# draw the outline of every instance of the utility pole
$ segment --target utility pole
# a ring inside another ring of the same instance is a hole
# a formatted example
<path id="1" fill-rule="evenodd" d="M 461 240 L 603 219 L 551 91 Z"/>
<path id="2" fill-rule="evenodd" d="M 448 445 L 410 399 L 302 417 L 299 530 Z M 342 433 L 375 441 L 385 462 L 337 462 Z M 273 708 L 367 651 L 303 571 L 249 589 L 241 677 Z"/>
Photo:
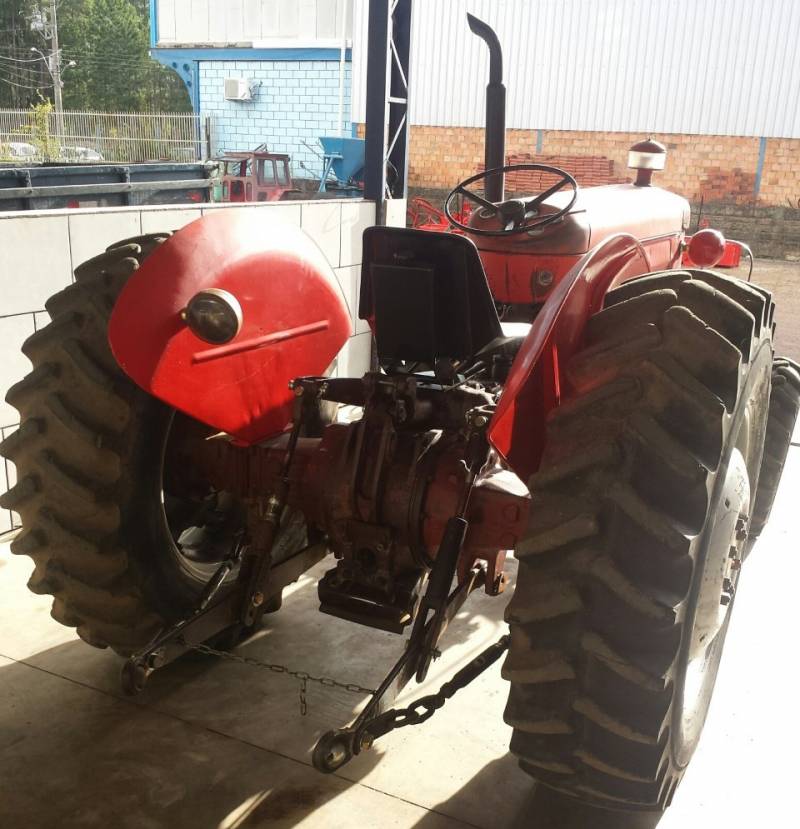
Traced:
<path id="1" fill-rule="evenodd" d="M 50 31 L 51 43 L 50 70 L 54 87 L 54 103 L 59 142 L 63 141 L 64 135 L 62 86 L 61 75 L 61 58 L 58 39 L 57 8 L 56 0 L 50 0 Z"/>
<path id="2" fill-rule="evenodd" d="M 61 57 L 58 36 L 57 9 L 57 0 L 49 0 L 49 11 L 43 12 L 38 6 L 34 7 L 34 12 L 31 22 L 31 29 L 40 33 L 45 39 L 50 41 L 50 53 L 46 57 L 37 47 L 32 47 L 31 51 L 37 53 L 41 56 L 47 67 L 53 83 L 54 96 L 54 107 L 57 137 L 59 142 L 63 141 L 64 135 L 63 102 L 61 72 Z M 74 61 L 69 63 L 74 66 Z"/>

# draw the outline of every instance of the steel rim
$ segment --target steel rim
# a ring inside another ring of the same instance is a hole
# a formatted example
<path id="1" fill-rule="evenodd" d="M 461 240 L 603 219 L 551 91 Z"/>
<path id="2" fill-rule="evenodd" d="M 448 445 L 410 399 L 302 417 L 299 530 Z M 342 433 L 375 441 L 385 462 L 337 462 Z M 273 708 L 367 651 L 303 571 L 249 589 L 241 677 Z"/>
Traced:
<path id="1" fill-rule="evenodd" d="M 752 483 L 757 477 L 760 460 L 758 435 L 755 430 L 766 428 L 766 419 L 758 416 L 759 407 L 764 405 L 768 397 L 771 356 L 769 349 L 764 349 L 750 358 L 754 381 L 750 385 L 744 408 L 735 420 L 734 435 L 727 464 L 723 465 L 726 477 L 715 497 L 718 504 L 703 561 L 703 578 L 696 596 L 696 609 L 691 619 L 692 627 L 682 649 L 686 662 L 678 677 L 677 701 L 682 705 L 678 711 L 673 710 L 673 755 L 678 766 L 684 769 L 690 760 L 699 740 L 709 708 L 720 664 L 742 561 L 745 555 L 748 524 L 754 493 Z M 709 613 L 714 601 L 719 602 L 717 619 L 702 648 L 693 647 L 701 605 L 705 602 Z M 706 572 L 713 572 L 715 566 L 719 568 L 714 579 L 705 579 Z M 737 491 L 737 481 L 746 488 L 746 492 Z M 726 577 L 730 583 L 726 591 L 722 590 Z M 723 591 L 730 597 L 723 603 Z"/>
<path id="2" fill-rule="evenodd" d="M 243 502 L 230 493 L 217 491 L 206 482 L 193 480 L 192 488 L 197 490 L 195 497 L 177 496 L 166 491 L 164 485 L 170 441 L 176 438 L 176 416 L 173 412 L 164 440 L 160 473 L 160 502 L 161 516 L 170 540 L 167 545 L 169 554 L 185 576 L 194 581 L 204 584 L 208 582 L 223 562 L 231 558 L 246 529 L 246 510 Z M 235 580 L 238 570 L 236 566 L 229 575 L 226 582 Z"/>
<path id="3" fill-rule="evenodd" d="M 679 762 L 687 762 L 699 739 L 703 726 L 720 661 L 738 580 L 746 535 L 746 524 L 750 503 L 750 487 L 747 463 L 738 448 L 732 451 L 721 496 L 704 559 L 699 593 L 689 641 L 688 661 L 684 672 L 680 728 L 681 748 Z"/>

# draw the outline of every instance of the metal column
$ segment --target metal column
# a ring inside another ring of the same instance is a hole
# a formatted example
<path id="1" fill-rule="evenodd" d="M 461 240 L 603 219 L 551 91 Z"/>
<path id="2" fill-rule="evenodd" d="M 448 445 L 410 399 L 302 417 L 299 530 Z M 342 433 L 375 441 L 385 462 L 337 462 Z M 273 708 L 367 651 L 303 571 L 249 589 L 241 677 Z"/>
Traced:
<path id="1" fill-rule="evenodd" d="M 412 0 L 369 0 L 367 81 L 366 95 L 365 198 L 376 201 L 379 207 L 379 221 L 383 221 L 383 203 L 388 199 L 401 199 L 407 196 L 408 162 L 410 59 Z"/>

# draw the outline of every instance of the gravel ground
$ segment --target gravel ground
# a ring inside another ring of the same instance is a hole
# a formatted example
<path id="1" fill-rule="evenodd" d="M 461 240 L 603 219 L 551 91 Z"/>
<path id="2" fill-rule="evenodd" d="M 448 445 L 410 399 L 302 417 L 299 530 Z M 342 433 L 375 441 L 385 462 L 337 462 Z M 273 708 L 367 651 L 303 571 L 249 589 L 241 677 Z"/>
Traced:
<path id="1" fill-rule="evenodd" d="M 778 354 L 800 361 L 800 263 L 780 260 L 757 259 L 754 266 L 752 281 L 772 291 L 776 301 L 776 350 Z M 734 270 L 721 271 L 746 279 L 748 270 L 747 266 Z"/>

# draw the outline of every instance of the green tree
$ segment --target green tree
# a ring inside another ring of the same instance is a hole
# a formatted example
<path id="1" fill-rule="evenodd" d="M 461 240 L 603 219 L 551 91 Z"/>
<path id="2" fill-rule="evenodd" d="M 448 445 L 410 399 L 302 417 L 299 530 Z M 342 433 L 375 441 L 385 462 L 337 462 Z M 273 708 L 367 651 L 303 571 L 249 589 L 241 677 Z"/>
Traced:
<path id="1" fill-rule="evenodd" d="M 41 101 L 42 95 L 52 95 L 51 81 L 46 66 L 35 54 L 30 51 L 32 47 L 43 47 L 44 43 L 39 35 L 32 31 L 30 22 L 33 15 L 35 4 L 32 0 L 0 0 L 0 107 L 22 109 Z"/>
<path id="2" fill-rule="evenodd" d="M 65 23 L 61 27 L 65 61 L 74 60 L 77 66 L 67 71 L 75 77 L 65 76 L 64 100 L 66 108 L 108 111 L 187 111 L 191 109 L 188 93 L 177 75 L 149 57 L 149 2 L 140 0 L 62 0 L 62 21 L 69 10 Z"/>
<path id="3" fill-rule="evenodd" d="M 149 0 L 60 0 L 58 7 L 59 36 L 62 53 L 64 109 L 112 111 L 190 111 L 191 105 L 187 91 L 176 74 L 149 57 Z M 40 33 L 31 30 L 31 23 L 38 7 L 47 8 L 47 0 L 0 0 L 0 107 L 24 108 L 41 100 L 40 95 L 53 100 L 52 80 L 43 61 L 30 51 L 32 46 L 48 53 L 49 47 Z"/>

